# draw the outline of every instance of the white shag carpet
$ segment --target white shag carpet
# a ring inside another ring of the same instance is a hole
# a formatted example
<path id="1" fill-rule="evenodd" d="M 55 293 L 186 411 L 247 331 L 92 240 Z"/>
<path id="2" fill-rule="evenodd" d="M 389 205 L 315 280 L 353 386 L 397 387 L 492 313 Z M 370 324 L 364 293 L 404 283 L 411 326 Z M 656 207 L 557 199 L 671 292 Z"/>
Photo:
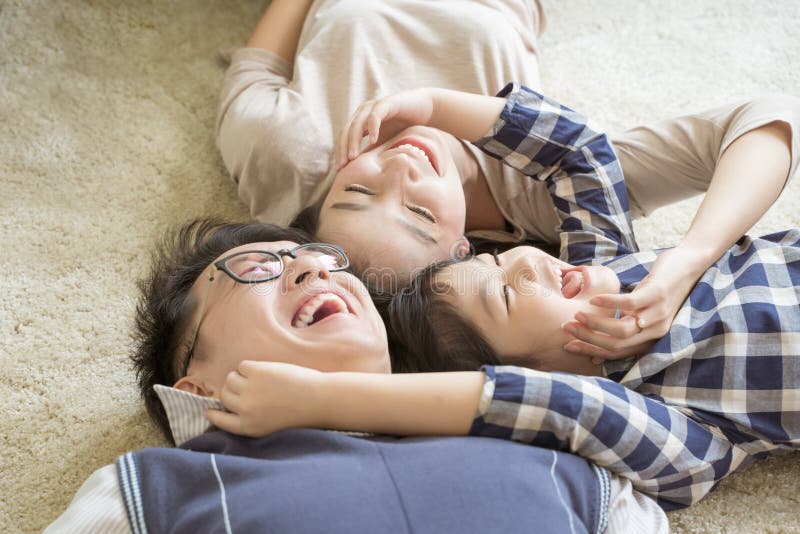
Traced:
<path id="1" fill-rule="evenodd" d="M 216 50 L 244 42 L 265 7 L 266 1 L 175 0 L 167 2 L 0 0 L 0 360 L 0 532 L 37 532 L 59 515 L 88 474 L 128 450 L 164 444 L 143 413 L 127 358 L 136 279 L 144 271 L 151 242 L 165 227 L 202 214 L 246 218 L 214 146 L 213 131 L 217 94 L 223 71 Z M 549 27 L 542 41 L 541 67 L 546 92 L 595 118 L 612 131 L 769 90 L 800 94 L 800 3 L 794 0 L 764 1 L 548 0 Z M 731 478 L 697 507 L 669 515 L 674 532 L 800 532 L 800 454 L 796 453 L 749 467 Z M 643 246 L 672 244 L 688 225 L 696 200 L 662 210 L 635 227 Z M 795 180 L 757 231 L 767 231 L 800 225 L 800 186 Z"/>

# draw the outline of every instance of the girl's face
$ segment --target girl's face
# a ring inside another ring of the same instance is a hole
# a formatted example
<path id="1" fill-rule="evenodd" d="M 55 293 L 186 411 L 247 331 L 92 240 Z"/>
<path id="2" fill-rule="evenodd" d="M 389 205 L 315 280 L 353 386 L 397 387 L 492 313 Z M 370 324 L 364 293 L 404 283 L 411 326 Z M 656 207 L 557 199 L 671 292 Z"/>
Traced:
<path id="1" fill-rule="evenodd" d="M 585 356 L 577 356 L 564 351 L 563 346 L 569 339 L 560 327 L 564 322 L 574 319 L 575 313 L 583 311 L 613 316 L 615 311 L 590 305 L 588 300 L 595 295 L 619 292 L 620 286 L 617 276 L 610 268 L 599 266 L 573 267 L 535 248 L 525 246 L 512 249 L 496 256 L 483 254 L 471 260 L 447 267 L 435 276 L 436 289 L 444 292 L 447 299 L 473 323 L 506 363 L 516 363 L 545 370 L 557 370 L 587 374 L 596 374 L 596 370 Z"/>
<path id="2" fill-rule="evenodd" d="M 358 278 L 345 271 L 329 272 L 330 258 L 299 254 L 296 259 L 283 255 L 284 270 L 280 278 L 256 284 L 238 283 L 221 271 L 216 272 L 213 282 L 208 280 L 209 266 L 190 289 L 190 296 L 198 305 L 190 324 L 191 335 L 202 314 L 194 355 L 185 376 L 175 386 L 192 392 L 214 396 L 218 395 L 228 373 L 235 370 L 243 359 L 291 363 L 324 371 L 391 372 L 384 325 L 365 288 Z M 231 249 L 214 261 L 237 252 L 260 250 L 272 252 L 297 247 L 293 242 L 250 243 Z M 251 267 L 244 264 L 240 268 L 247 272 L 238 274 L 244 278 Z M 208 295 L 204 309 L 201 305 L 207 291 Z"/>
<path id="3" fill-rule="evenodd" d="M 468 245 L 463 237 L 466 216 L 465 199 L 460 177 L 449 144 L 451 140 L 440 131 L 428 127 L 415 126 L 406 129 L 386 142 L 361 154 L 341 169 L 336 176 L 321 209 L 318 235 L 320 239 L 339 245 L 351 253 L 351 259 L 360 267 L 365 263 L 376 269 L 387 269 L 394 273 L 408 274 L 434 262 L 468 250 Z"/>

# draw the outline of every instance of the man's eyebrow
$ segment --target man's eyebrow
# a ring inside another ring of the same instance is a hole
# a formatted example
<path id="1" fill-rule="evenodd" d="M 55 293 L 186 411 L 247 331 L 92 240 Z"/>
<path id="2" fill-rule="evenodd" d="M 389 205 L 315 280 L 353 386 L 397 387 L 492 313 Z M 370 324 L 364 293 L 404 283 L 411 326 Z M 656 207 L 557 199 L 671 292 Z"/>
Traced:
<path id="1" fill-rule="evenodd" d="M 361 211 L 369 209 L 369 204 L 361 204 L 355 203 L 345 202 L 343 203 L 338 203 L 331 205 L 331 208 L 336 209 L 341 209 L 355 211 Z"/>
<path id="2" fill-rule="evenodd" d="M 429 234 L 418 228 L 412 224 L 402 219 L 397 219 L 397 222 L 413 235 L 414 237 L 423 242 L 431 244 L 438 245 L 438 241 Z"/>

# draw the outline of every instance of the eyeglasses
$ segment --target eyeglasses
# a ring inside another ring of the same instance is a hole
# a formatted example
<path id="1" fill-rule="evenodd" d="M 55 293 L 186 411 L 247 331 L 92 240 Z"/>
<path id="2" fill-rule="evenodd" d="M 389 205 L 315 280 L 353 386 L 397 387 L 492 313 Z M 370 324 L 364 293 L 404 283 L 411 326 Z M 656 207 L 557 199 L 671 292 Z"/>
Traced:
<path id="1" fill-rule="evenodd" d="M 211 265 L 206 292 L 201 305 L 201 310 L 193 334 L 192 341 L 190 345 L 182 368 L 181 377 L 186 376 L 194 351 L 210 291 L 211 284 L 215 279 L 216 271 L 222 271 L 239 284 L 258 284 L 279 278 L 285 270 L 285 265 L 282 258 L 287 255 L 296 260 L 300 256 L 311 256 L 324 265 L 325 269 L 330 272 L 340 271 L 350 267 L 349 259 L 343 249 L 334 245 L 322 243 L 309 243 L 290 249 L 284 249 L 274 252 L 255 250 L 238 252 L 223 258 Z"/>

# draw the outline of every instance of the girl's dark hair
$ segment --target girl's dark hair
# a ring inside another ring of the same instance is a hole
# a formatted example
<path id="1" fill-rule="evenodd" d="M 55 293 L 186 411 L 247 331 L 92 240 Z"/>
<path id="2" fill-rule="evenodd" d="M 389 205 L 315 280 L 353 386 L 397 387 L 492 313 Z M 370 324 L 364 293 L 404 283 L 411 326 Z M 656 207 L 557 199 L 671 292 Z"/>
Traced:
<path id="1" fill-rule="evenodd" d="M 506 242 L 471 238 L 472 254 L 465 258 L 454 258 L 429 266 L 412 279 L 411 284 L 392 297 L 378 293 L 373 298 L 386 323 L 393 372 L 425 372 L 475 370 L 482 365 L 496 365 L 501 363 L 501 358 L 472 322 L 459 313 L 458 309 L 445 298 L 447 293 L 442 286 L 436 284 L 435 277 L 444 268 L 470 259 L 477 253 L 497 253 L 521 245 L 531 245 L 550 253 L 557 252 L 557 246 L 535 242 Z"/>
<path id="2" fill-rule="evenodd" d="M 430 372 L 476 370 L 482 365 L 495 365 L 501 363 L 498 355 L 474 325 L 460 314 L 454 305 L 448 302 L 441 286 L 437 286 L 434 279 L 439 271 L 466 259 L 450 259 L 427 267 L 413 278 L 409 286 L 401 290 L 378 309 L 385 315 L 393 372 Z"/>
<path id="3" fill-rule="evenodd" d="M 310 238 L 301 230 L 260 223 L 227 223 L 213 219 L 198 219 L 166 232 L 157 245 L 152 257 L 149 274 L 138 282 L 140 295 L 135 314 L 134 348 L 131 356 L 141 395 L 149 415 L 167 439 L 174 443 L 165 411 L 153 388 L 155 384 L 171 386 L 179 379 L 180 365 L 187 349 L 187 330 L 192 327 L 188 323 L 198 303 L 189 298 L 189 291 L 196 280 L 214 259 L 232 248 L 249 243 L 281 241 L 291 241 L 301 244 L 311 242 Z"/>

